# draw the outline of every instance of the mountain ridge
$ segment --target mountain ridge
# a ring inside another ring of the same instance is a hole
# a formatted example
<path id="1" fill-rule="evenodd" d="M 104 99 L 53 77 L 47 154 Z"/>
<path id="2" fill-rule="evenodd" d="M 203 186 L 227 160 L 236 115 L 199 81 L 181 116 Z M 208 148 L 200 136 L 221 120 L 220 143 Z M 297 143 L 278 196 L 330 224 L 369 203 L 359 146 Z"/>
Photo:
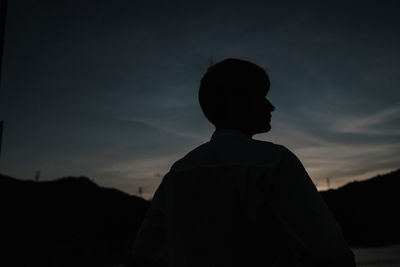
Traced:
<path id="1" fill-rule="evenodd" d="M 104 188 L 99 186 L 86 177 L 65 177 L 57 180 L 40 182 L 18 180 L 11 177 L 0 175 L 0 199 L 2 204 L 1 243 L 5 257 L 0 257 L 0 266 L 110 266 L 128 262 L 130 257 L 130 250 L 138 230 L 150 203 L 140 198 L 125 193 L 115 189 Z"/>
<path id="2" fill-rule="evenodd" d="M 341 226 L 347 241 L 354 246 L 380 246 L 400 243 L 400 218 L 397 214 L 400 209 L 400 196 L 399 192 L 400 184 L 400 169 L 388 173 L 383 175 L 378 175 L 367 180 L 351 182 L 337 189 L 320 192 L 334 216 Z"/>

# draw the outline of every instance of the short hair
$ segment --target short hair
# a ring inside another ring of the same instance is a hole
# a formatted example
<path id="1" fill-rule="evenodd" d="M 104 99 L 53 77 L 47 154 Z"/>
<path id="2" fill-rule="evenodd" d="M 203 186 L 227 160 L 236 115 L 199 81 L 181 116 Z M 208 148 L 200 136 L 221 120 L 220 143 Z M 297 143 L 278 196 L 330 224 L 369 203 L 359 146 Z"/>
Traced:
<path id="1" fill-rule="evenodd" d="M 207 119 L 216 126 L 226 121 L 227 117 L 231 113 L 227 109 L 226 105 L 238 100 L 247 101 L 245 100 L 261 93 L 266 94 L 270 85 L 270 81 L 268 76 L 264 69 L 253 63 L 244 60 L 229 58 L 213 65 L 209 67 L 206 73 L 201 80 L 198 96 L 201 108 Z M 260 84 L 267 85 L 265 88 L 260 87 Z"/>

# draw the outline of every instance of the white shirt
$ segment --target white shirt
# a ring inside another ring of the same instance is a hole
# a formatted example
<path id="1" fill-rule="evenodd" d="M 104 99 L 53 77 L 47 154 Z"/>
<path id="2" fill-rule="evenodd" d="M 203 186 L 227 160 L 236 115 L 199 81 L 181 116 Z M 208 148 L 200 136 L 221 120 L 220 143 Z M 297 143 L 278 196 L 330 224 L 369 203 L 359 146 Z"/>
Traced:
<path id="1" fill-rule="evenodd" d="M 340 228 L 301 163 L 294 154 L 281 145 L 252 139 L 238 131 L 224 129 L 215 131 L 210 141 L 201 145 L 176 162 L 165 176 L 155 194 L 151 206 L 139 231 L 133 249 L 134 258 L 138 266 L 263 266 L 310 266 L 310 261 L 314 262 L 315 266 L 354 266 L 354 256 L 344 239 Z"/>

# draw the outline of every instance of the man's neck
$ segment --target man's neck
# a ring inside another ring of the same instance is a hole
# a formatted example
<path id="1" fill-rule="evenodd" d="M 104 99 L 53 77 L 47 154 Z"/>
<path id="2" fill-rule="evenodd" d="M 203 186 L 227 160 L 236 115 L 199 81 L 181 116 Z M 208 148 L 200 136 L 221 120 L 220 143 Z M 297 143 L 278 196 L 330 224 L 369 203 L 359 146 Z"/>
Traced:
<path id="1" fill-rule="evenodd" d="M 216 130 L 224 130 L 224 129 L 228 130 L 232 130 L 237 131 L 245 135 L 250 138 L 253 138 L 251 137 L 255 134 L 251 131 L 242 129 L 238 127 L 216 127 Z"/>

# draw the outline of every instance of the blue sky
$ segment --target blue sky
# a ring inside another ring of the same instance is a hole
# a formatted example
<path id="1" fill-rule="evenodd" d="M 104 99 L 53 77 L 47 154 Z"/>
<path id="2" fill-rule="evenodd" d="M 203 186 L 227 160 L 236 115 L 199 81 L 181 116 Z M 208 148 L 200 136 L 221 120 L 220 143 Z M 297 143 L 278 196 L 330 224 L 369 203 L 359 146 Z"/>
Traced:
<path id="1" fill-rule="evenodd" d="M 33 179 L 36 170 L 41 170 L 43 180 L 70 175 L 87 175 L 100 185 L 114 187 L 134 194 L 140 185 L 150 197 L 171 164 L 195 147 L 209 140 L 214 128 L 204 117 L 197 102 L 197 93 L 200 79 L 211 62 L 233 57 L 251 61 L 266 69 L 272 82 L 269 98 L 276 108 L 272 118 L 272 132 L 253 137 L 285 145 L 299 157 L 319 189 L 325 189 L 328 176 L 332 187 L 400 168 L 400 52 L 400 31 L 399 4 L 395 1 L 373 2 L 369 1 L 311 1 L 306 3 L 255 1 L 203 1 L 199 2 L 143 1 L 38 1 L 16 0 L 9 3 L 6 30 L 0 102 L 0 119 L 5 121 L 0 172 L 24 179 Z"/>

